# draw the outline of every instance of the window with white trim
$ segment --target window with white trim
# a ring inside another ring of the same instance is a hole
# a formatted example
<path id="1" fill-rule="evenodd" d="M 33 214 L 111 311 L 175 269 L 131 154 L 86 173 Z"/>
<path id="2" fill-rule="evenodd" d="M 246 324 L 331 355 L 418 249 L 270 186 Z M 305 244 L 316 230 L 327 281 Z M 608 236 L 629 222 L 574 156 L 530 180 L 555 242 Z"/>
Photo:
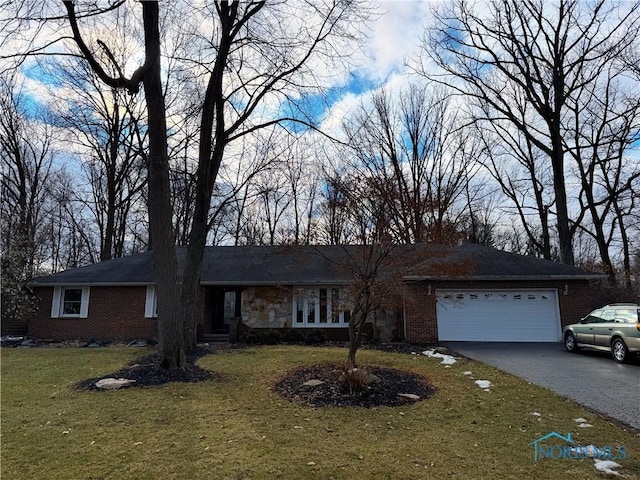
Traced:
<path id="1" fill-rule="evenodd" d="M 145 318 L 157 318 L 157 297 L 155 289 L 155 286 L 151 285 L 147 287 L 146 291 L 145 308 Z"/>
<path id="2" fill-rule="evenodd" d="M 347 326 L 350 319 L 351 314 L 345 294 L 343 290 L 337 287 L 319 287 L 317 288 L 299 288 L 294 291 L 293 298 L 293 313 L 292 326 L 297 327 L 320 328 L 343 327 Z"/>
<path id="3" fill-rule="evenodd" d="M 89 295 L 90 291 L 89 287 L 54 287 L 51 312 L 51 318 L 88 318 L 88 313 Z"/>

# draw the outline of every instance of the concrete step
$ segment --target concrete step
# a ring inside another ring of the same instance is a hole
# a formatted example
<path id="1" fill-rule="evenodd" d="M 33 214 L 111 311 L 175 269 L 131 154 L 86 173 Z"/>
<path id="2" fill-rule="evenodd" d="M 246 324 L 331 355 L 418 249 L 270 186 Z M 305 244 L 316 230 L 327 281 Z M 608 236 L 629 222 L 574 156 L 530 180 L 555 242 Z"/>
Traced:
<path id="1" fill-rule="evenodd" d="M 202 342 L 209 343 L 227 343 L 230 341 L 229 334 L 205 334 L 203 335 L 202 336 Z"/>

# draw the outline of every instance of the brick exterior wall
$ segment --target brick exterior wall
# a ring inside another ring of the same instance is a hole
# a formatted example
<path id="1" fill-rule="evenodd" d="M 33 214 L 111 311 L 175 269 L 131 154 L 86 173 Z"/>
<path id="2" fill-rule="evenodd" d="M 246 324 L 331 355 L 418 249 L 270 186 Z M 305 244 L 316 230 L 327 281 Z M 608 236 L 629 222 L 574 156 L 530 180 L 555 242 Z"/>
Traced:
<path id="1" fill-rule="evenodd" d="M 144 318 L 146 287 L 123 287 L 90 287 L 88 318 L 51 318 L 51 307 L 53 287 L 41 287 L 34 289 L 39 305 L 38 313 L 29 321 L 28 335 L 33 338 L 61 340 L 77 339 L 84 340 L 101 339 L 115 341 L 156 338 L 156 320 Z M 438 343 L 435 295 L 436 289 L 500 289 L 557 289 L 562 326 L 577 322 L 590 311 L 590 294 L 588 281 L 488 282 L 431 282 L 407 284 L 404 305 L 404 328 L 406 341 L 418 343 Z M 278 328 L 291 325 L 291 290 L 287 288 L 258 288 L 244 290 L 242 312 L 244 319 L 253 328 Z M 272 300 L 277 296 L 278 302 L 269 309 L 264 297 Z M 201 310 L 203 318 L 211 314 L 202 302 Z M 402 337 L 402 331 L 397 331 L 394 336 Z M 563 294 L 566 284 L 568 288 L 567 295 Z M 431 295 L 427 293 L 431 284 Z"/>
<path id="2" fill-rule="evenodd" d="M 139 339 L 153 339 L 157 337 L 155 319 L 145 318 L 145 308 L 146 286 L 127 287 L 90 287 L 88 318 L 51 318 L 51 308 L 53 292 L 53 287 L 40 287 L 35 289 L 35 294 L 38 299 L 38 311 L 29 323 L 28 335 L 33 338 L 60 340 L 78 339 L 83 340 L 98 340 L 123 341 Z"/>
<path id="3" fill-rule="evenodd" d="M 437 289 L 453 289 L 476 290 L 494 289 L 499 290 L 518 289 L 553 289 L 557 291 L 561 322 L 562 327 L 568 324 L 577 322 L 584 316 L 590 312 L 590 294 L 588 281 L 584 280 L 578 281 L 549 281 L 521 282 L 513 281 L 503 282 L 495 281 L 491 282 L 469 281 L 441 282 L 435 281 L 415 283 L 407 286 L 407 292 L 404 304 L 406 340 L 415 343 L 438 343 L 438 334 L 436 316 L 436 297 L 435 293 Z M 565 284 L 568 288 L 565 295 Z M 429 284 L 431 288 L 431 294 L 429 294 Z"/>

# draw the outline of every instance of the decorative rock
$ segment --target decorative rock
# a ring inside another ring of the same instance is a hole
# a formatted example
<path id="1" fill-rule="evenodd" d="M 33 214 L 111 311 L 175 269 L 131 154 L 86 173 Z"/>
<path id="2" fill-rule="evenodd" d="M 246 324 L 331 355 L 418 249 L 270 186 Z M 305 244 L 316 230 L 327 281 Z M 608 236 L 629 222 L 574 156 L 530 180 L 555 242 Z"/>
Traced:
<path id="1" fill-rule="evenodd" d="M 325 383 L 326 382 L 317 379 L 313 379 L 303 383 L 303 387 L 304 386 L 316 387 Z"/>
<path id="2" fill-rule="evenodd" d="M 102 390 L 115 390 L 127 387 L 135 383 L 135 380 L 128 379 L 122 378 L 107 378 L 96 381 L 95 387 Z"/>
<path id="3" fill-rule="evenodd" d="M 379 377 L 373 374 L 370 374 L 369 377 L 369 384 L 374 384 L 376 385 L 381 383 L 382 381 Z"/>
<path id="4" fill-rule="evenodd" d="M 398 396 L 404 398 L 412 400 L 420 400 L 420 396 L 414 394 L 400 393 L 399 392 Z"/>
<path id="5" fill-rule="evenodd" d="M 0 338 L 0 345 L 4 347 L 19 347 L 21 344 L 25 339 L 25 337 L 21 336 L 3 336 L 1 337 Z"/>
<path id="6" fill-rule="evenodd" d="M 88 344 L 85 346 L 88 348 L 96 348 L 101 347 L 101 344 L 97 342 L 92 342 Z"/>
<path id="7" fill-rule="evenodd" d="M 145 347 L 147 346 L 147 342 L 144 340 L 135 340 L 128 343 L 127 347 Z"/>

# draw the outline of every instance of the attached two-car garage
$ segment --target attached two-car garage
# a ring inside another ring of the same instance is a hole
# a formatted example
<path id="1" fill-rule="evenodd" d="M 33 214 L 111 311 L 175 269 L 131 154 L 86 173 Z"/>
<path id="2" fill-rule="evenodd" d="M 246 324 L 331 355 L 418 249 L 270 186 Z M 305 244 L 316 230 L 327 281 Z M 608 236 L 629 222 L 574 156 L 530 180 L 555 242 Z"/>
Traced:
<path id="1" fill-rule="evenodd" d="M 559 306 L 556 290 L 533 290 L 436 290 L 436 308 L 438 335 L 439 341 L 483 341 L 506 342 L 555 342 L 560 340 L 561 334 Z"/>

